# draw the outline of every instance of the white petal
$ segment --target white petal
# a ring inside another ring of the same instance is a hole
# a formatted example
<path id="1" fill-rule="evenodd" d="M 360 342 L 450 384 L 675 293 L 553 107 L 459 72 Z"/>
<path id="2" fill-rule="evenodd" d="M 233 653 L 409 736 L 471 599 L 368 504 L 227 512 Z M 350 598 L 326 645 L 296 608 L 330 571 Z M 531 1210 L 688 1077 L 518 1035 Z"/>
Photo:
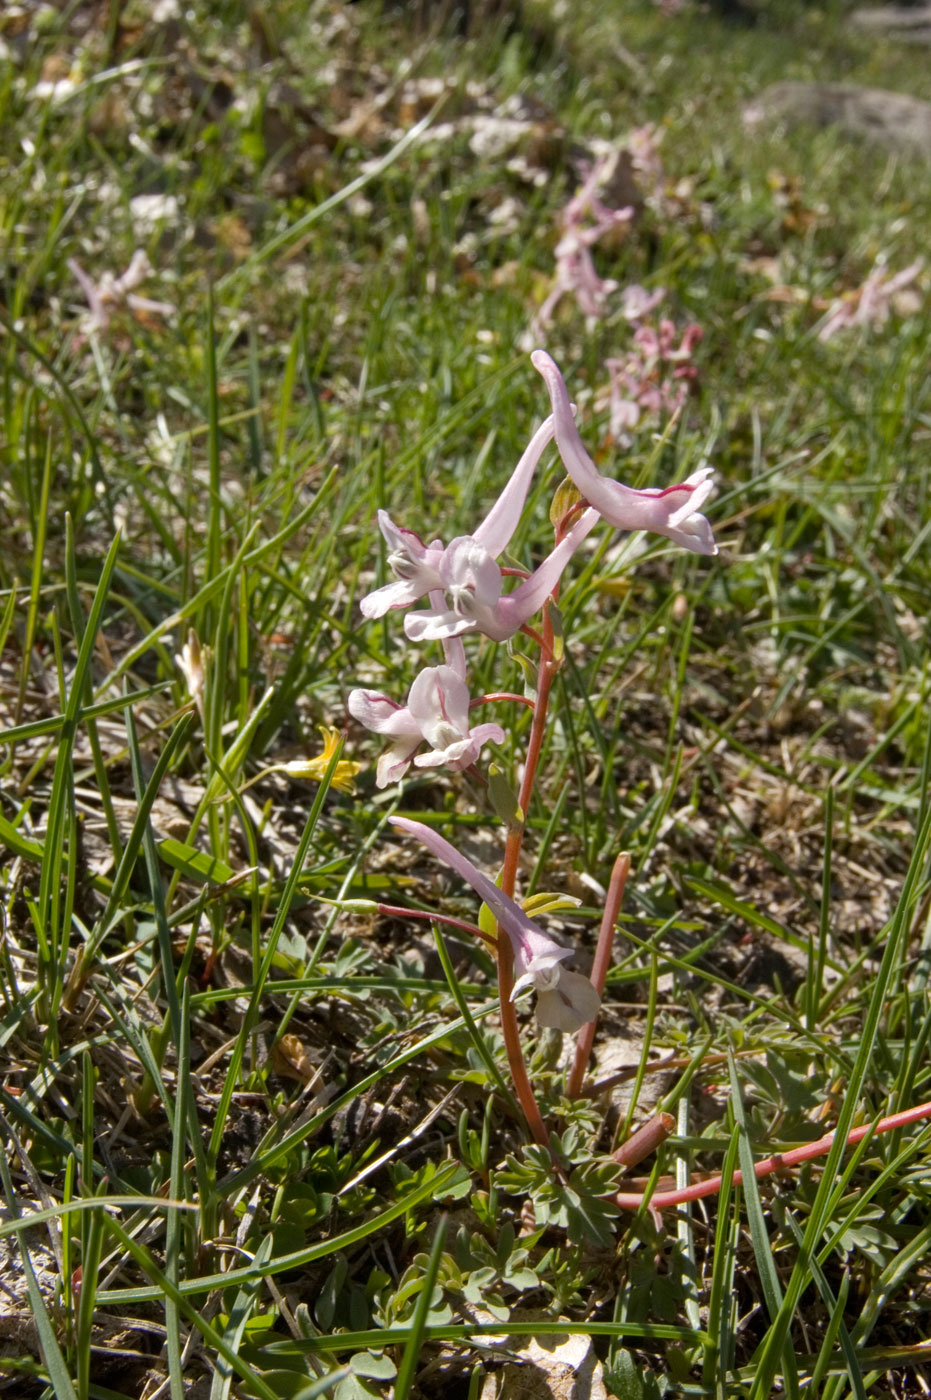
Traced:
<path id="1" fill-rule="evenodd" d="M 410 766 L 412 756 L 420 740 L 419 734 L 417 739 L 398 743 L 381 755 L 378 761 L 376 772 L 376 786 L 380 789 L 399 781 Z"/>
<path id="2" fill-rule="evenodd" d="M 407 736 L 421 738 L 420 728 L 408 709 L 378 692 L 356 689 L 349 693 L 347 704 L 350 714 L 372 732 L 386 734 L 393 737 Z"/>
<path id="3" fill-rule="evenodd" d="M 438 612 L 431 610 L 418 610 L 405 616 L 405 633 L 409 639 L 416 642 L 451 639 L 476 630 L 475 624 L 470 620 L 452 611 Z"/>
<path id="4" fill-rule="evenodd" d="M 439 730 L 443 736 L 442 747 L 448 747 L 450 731 L 464 739 L 469 733 L 469 690 L 467 684 L 450 666 L 427 667 L 416 677 L 409 692 L 408 703 L 411 713 L 417 721 L 425 738 L 437 749 L 441 746 L 436 736 Z"/>
<path id="5" fill-rule="evenodd" d="M 578 973 L 562 970 L 557 985 L 554 989 L 538 993 L 535 1010 L 536 1018 L 540 1025 L 572 1033 L 597 1017 L 601 1000 L 599 995 L 589 979 Z"/>
<path id="6" fill-rule="evenodd" d="M 360 601 L 360 609 L 366 618 L 376 619 L 381 617 L 390 610 L 407 606 L 416 601 L 424 594 L 416 580 L 397 580 L 365 595 Z"/>

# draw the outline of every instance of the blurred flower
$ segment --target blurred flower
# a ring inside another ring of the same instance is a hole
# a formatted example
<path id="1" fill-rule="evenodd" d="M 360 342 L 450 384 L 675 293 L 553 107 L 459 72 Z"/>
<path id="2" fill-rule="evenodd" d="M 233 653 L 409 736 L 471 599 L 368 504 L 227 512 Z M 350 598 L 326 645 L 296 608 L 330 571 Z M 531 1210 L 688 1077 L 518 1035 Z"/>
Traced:
<path id="1" fill-rule="evenodd" d="M 105 270 L 96 284 L 73 258 L 68 260 L 68 267 L 81 287 L 90 309 L 86 324 L 88 329 L 103 334 L 108 330 L 112 309 L 125 305 L 135 312 L 149 313 L 167 317 L 174 315 L 176 308 L 170 303 L 155 301 L 135 295 L 135 288 L 152 275 L 153 270 L 144 251 L 136 250 L 126 271 L 118 277 Z"/>
<path id="2" fill-rule="evenodd" d="M 643 529 L 664 535 L 683 547 L 699 554 L 712 555 L 718 553 L 711 527 L 699 510 L 712 491 L 712 467 L 701 468 L 684 482 L 668 488 L 637 490 L 601 476 L 585 448 L 576 426 L 565 383 L 556 364 L 546 352 L 537 349 L 532 356 L 532 362 L 545 380 L 551 399 L 556 427 L 556 439 L 565 468 L 584 498 L 612 526 L 625 530 Z"/>
<path id="3" fill-rule="evenodd" d="M 901 272 L 891 276 L 882 265 L 876 267 L 859 289 L 849 292 L 833 303 L 818 333 L 818 340 L 827 341 L 841 330 L 851 327 L 882 326 L 887 322 L 900 294 L 914 283 L 922 269 L 922 260 L 916 260 Z"/>
<path id="4" fill-rule="evenodd" d="M 634 336 L 634 347 L 626 359 L 614 357 L 604 361 L 609 374 L 610 429 L 617 442 L 625 446 L 629 441 L 629 431 L 638 425 L 642 412 L 672 414 L 682 407 L 687 398 L 690 387 L 697 379 L 698 369 L 691 361 L 692 352 L 703 336 L 702 328 L 694 323 L 686 327 L 677 346 L 675 325 L 670 319 L 662 319 L 658 329 L 646 324 L 639 325 Z"/>
<path id="5" fill-rule="evenodd" d="M 515 979 L 511 999 L 527 986 L 538 992 L 535 1012 L 539 1024 L 571 1033 L 596 1018 L 600 1005 L 600 996 L 588 978 L 565 969 L 562 965 L 573 952 L 554 941 L 529 918 L 521 907 L 475 867 L 470 860 L 428 826 L 409 819 L 395 817 L 390 819 L 393 825 L 415 837 L 440 860 L 466 880 L 488 907 L 510 940 L 514 955 Z"/>
<path id="6" fill-rule="evenodd" d="M 570 200 L 561 216 L 562 236 L 555 250 L 556 266 L 554 286 L 538 311 L 533 324 L 533 335 L 538 338 L 551 323 L 556 306 L 566 293 L 574 295 L 581 311 L 589 319 L 597 319 L 605 314 L 607 298 L 617 287 L 617 281 L 598 277 L 590 249 L 609 231 L 629 223 L 634 213 L 632 206 L 617 210 L 607 208 L 596 193 L 609 163 L 609 158 L 605 157 L 596 161 L 578 193 Z"/>
<path id="7" fill-rule="evenodd" d="M 666 296 L 666 289 L 657 287 L 653 292 L 649 292 L 639 284 L 630 284 L 624 288 L 621 297 L 621 306 L 622 312 L 626 319 L 633 322 L 641 320 L 659 305 Z"/>

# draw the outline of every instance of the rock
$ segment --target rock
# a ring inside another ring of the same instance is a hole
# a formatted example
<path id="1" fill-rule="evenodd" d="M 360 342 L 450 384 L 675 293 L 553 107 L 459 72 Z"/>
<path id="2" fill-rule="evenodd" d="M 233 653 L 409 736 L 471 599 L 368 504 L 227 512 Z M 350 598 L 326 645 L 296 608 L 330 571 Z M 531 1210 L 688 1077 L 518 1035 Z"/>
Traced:
<path id="1" fill-rule="evenodd" d="M 608 1400 L 602 1366 L 595 1356 L 590 1337 L 571 1334 L 564 1338 L 545 1336 L 538 1340 L 532 1337 L 524 1347 L 515 1351 L 501 1369 L 487 1375 L 482 1393 L 482 1400 Z"/>
<path id="2" fill-rule="evenodd" d="M 856 28 L 904 42 L 931 45 L 931 2 L 909 5 L 891 5 L 857 9 L 850 15 L 850 23 Z"/>
<path id="3" fill-rule="evenodd" d="M 810 124 L 820 128 L 835 127 L 844 135 L 854 140 L 871 142 L 891 151 L 931 157 L 931 103 L 897 92 L 849 84 L 784 81 L 768 87 L 742 109 L 744 122 L 751 127 L 780 121 L 790 125 Z"/>

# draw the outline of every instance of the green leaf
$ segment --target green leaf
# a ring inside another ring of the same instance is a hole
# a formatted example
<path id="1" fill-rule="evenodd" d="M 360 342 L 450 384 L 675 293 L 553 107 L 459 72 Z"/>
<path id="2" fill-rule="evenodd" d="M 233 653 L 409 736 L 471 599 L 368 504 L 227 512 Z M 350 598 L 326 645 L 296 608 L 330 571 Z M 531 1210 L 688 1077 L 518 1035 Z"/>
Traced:
<path id="1" fill-rule="evenodd" d="M 493 763 L 490 767 L 488 778 L 488 792 L 495 813 L 509 831 L 522 830 L 526 818 L 519 804 L 518 797 L 511 787 L 499 766 Z"/>
<path id="2" fill-rule="evenodd" d="M 549 512 L 550 523 L 556 530 L 569 513 L 575 507 L 581 502 L 582 496 L 576 484 L 570 477 L 566 477 L 557 488 L 552 499 Z"/>
<path id="3" fill-rule="evenodd" d="M 348 1362 L 353 1374 L 375 1380 L 390 1381 L 394 1379 L 397 1374 L 397 1367 L 389 1357 L 381 1353 L 377 1354 L 370 1351 L 363 1351 L 352 1356 Z"/>
<path id="4" fill-rule="evenodd" d="M 217 857 L 206 854 L 173 838 L 165 838 L 157 843 L 159 855 L 166 864 L 188 877 L 201 882 L 216 884 L 225 883 L 235 878 L 236 872 L 228 865 Z"/>
<path id="5" fill-rule="evenodd" d="M 612 1394 L 619 1400 L 644 1400 L 646 1393 L 643 1374 L 630 1352 L 620 1348 L 614 1354 L 610 1369 L 605 1370 L 605 1378 Z"/>
<path id="6" fill-rule="evenodd" d="M 33 861 L 41 861 L 44 857 L 44 848 L 43 844 L 21 834 L 17 828 L 0 814 L 0 842 L 15 855 Z"/>
<path id="7" fill-rule="evenodd" d="M 578 909 L 582 904 L 582 900 L 571 895 L 559 893 L 539 892 L 522 901 L 522 906 L 529 917 L 534 918 L 553 913 Z"/>

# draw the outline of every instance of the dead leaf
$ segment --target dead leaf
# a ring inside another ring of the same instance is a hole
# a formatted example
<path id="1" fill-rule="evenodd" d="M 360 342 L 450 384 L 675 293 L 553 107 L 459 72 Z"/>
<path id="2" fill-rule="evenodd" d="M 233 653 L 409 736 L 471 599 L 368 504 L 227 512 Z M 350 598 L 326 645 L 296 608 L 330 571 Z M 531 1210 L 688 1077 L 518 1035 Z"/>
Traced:
<path id="1" fill-rule="evenodd" d="M 275 1043 L 273 1051 L 273 1066 L 275 1073 L 285 1078 L 295 1079 L 305 1085 L 311 1082 L 317 1072 L 317 1067 L 310 1061 L 303 1043 L 298 1036 L 289 1033 L 284 1035 Z"/>
<path id="2" fill-rule="evenodd" d="M 221 247 L 228 251 L 237 262 L 241 262 L 248 256 L 252 246 L 252 236 L 244 221 L 237 214 L 227 213 L 214 220 L 210 227 L 210 231 Z"/>

